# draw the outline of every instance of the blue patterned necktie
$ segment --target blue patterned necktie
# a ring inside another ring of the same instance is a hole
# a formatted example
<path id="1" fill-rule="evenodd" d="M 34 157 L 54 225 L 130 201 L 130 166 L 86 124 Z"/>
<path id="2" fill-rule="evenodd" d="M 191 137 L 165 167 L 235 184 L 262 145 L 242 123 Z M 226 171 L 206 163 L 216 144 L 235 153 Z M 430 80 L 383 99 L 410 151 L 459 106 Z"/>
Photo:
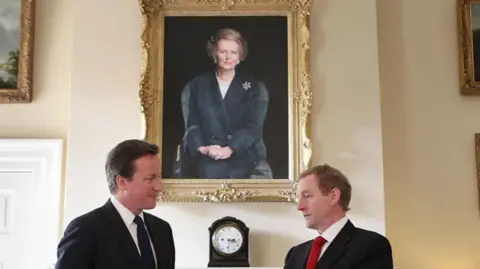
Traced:
<path id="1" fill-rule="evenodd" d="M 139 216 L 134 217 L 134 221 L 137 225 L 137 236 L 140 250 L 141 254 L 142 266 L 143 269 L 155 269 L 156 267 L 152 249 L 150 243 L 149 237 L 143 221 Z"/>

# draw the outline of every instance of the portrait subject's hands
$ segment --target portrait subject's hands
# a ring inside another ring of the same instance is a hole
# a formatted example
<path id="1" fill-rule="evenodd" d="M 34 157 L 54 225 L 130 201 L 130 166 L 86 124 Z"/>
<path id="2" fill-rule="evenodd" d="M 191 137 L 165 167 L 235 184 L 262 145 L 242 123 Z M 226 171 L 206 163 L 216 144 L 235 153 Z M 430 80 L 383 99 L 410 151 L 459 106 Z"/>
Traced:
<path id="1" fill-rule="evenodd" d="M 210 152 L 211 150 L 216 148 L 220 148 L 220 146 L 218 145 L 210 145 L 208 146 L 202 146 L 198 148 L 198 151 L 202 154 L 208 156 L 210 156 Z"/>
<path id="2" fill-rule="evenodd" d="M 209 151 L 209 156 L 214 159 L 216 160 L 225 159 L 229 158 L 233 152 L 231 148 L 229 147 L 221 147 L 217 148 L 213 148 L 213 149 Z"/>

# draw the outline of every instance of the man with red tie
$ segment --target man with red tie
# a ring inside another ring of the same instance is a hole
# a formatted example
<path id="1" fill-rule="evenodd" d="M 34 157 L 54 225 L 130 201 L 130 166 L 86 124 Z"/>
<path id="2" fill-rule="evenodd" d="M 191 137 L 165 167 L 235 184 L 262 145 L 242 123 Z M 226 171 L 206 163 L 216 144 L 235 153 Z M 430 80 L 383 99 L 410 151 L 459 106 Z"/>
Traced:
<path id="1" fill-rule="evenodd" d="M 284 269 L 394 269 L 391 246 L 387 238 L 375 232 L 362 229 L 355 227 L 346 216 L 351 198 L 351 186 L 347 178 L 338 170 L 328 165 L 319 165 L 305 171 L 301 174 L 297 190 L 298 198 L 298 210 L 302 212 L 308 228 L 316 230 L 320 233 L 318 237 L 291 248 L 286 255 Z"/>

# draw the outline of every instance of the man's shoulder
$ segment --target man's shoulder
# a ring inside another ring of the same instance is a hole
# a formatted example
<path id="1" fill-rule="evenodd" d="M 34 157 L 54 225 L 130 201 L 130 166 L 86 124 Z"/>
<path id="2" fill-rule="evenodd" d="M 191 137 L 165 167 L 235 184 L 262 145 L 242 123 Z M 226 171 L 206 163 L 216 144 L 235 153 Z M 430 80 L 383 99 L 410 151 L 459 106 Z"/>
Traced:
<path id="1" fill-rule="evenodd" d="M 293 246 L 293 248 L 299 249 L 303 249 L 309 247 L 310 247 L 311 243 L 312 245 L 313 239 L 309 239 L 311 240 L 308 240 Z"/>
<path id="2" fill-rule="evenodd" d="M 393 268 L 392 246 L 387 237 L 375 231 L 355 227 L 355 232 L 351 241 L 349 249 L 351 254 L 357 257 L 361 257 L 365 266 L 361 268 L 367 268 L 367 265 L 371 267 L 380 267 L 380 264 L 382 264 L 383 268 Z M 358 256 L 358 253 L 363 253 L 363 256 Z M 373 264 L 377 264 L 377 266 L 372 266 Z"/>
<path id="3" fill-rule="evenodd" d="M 285 266 L 284 268 L 291 268 L 291 266 L 297 262 L 297 259 L 304 257 L 306 252 L 310 247 L 313 241 L 313 239 L 311 239 L 293 246 L 288 250 L 285 256 L 284 260 Z"/>
<path id="4" fill-rule="evenodd" d="M 295 256 L 296 253 L 304 253 L 304 251 L 310 248 L 313 241 L 313 239 L 309 239 L 311 240 L 308 240 L 293 246 L 289 249 L 287 256 Z"/>
<path id="5" fill-rule="evenodd" d="M 169 223 L 165 220 L 157 216 L 150 213 L 144 212 L 145 217 L 149 219 L 149 221 L 153 223 L 162 227 L 167 227 L 165 228 L 172 229 L 169 227 L 171 227 Z"/>
<path id="6" fill-rule="evenodd" d="M 378 232 L 361 228 L 355 227 L 355 231 L 352 237 L 351 243 L 353 248 L 366 248 L 381 249 L 387 249 L 391 250 L 391 244 L 387 237 L 383 235 Z"/>
<path id="7" fill-rule="evenodd" d="M 80 228 L 90 229 L 94 229 L 98 227 L 103 223 L 109 223 L 105 221 L 106 216 L 106 212 L 104 207 L 103 206 L 94 209 L 79 216 L 71 220 L 67 227 L 67 230 L 71 229 Z"/>
<path id="8" fill-rule="evenodd" d="M 361 228 L 357 227 L 355 227 L 355 237 L 359 238 L 360 239 L 367 240 L 380 241 L 378 242 L 384 241 L 388 242 L 388 239 L 383 235 L 375 231 Z"/>

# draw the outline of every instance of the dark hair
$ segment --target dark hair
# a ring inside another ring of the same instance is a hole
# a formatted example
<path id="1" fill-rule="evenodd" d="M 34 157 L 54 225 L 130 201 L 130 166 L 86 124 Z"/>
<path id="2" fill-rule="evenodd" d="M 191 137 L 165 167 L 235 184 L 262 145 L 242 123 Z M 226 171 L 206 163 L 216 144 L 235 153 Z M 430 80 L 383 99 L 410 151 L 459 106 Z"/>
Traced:
<path id="1" fill-rule="evenodd" d="M 159 152 L 159 148 L 157 145 L 146 142 L 142 140 L 133 139 L 129 140 L 125 140 L 114 147 L 108 154 L 105 166 L 105 171 L 110 192 L 114 194 L 117 189 L 117 176 L 121 176 L 127 178 L 127 180 L 131 180 L 131 178 L 135 172 L 135 166 L 134 162 L 138 159 L 146 155 L 157 155 Z"/>
<path id="2" fill-rule="evenodd" d="M 243 61 L 246 57 L 248 53 L 248 46 L 247 42 L 244 38 L 239 31 L 229 28 L 224 28 L 217 31 L 215 35 L 210 38 L 207 42 L 207 53 L 210 58 L 214 59 L 218 43 L 221 39 L 235 41 L 239 46 L 240 57 L 240 61 Z"/>
<path id="3" fill-rule="evenodd" d="M 335 188 L 337 188 L 341 191 L 340 198 L 340 205 L 344 211 L 348 211 L 351 198 L 351 194 L 352 190 L 351 186 L 346 176 L 342 172 L 337 169 L 326 164 L 315 166 L 305 171 L 300 174 L 300 179 L 304 178 L 310 175 L 315 175 L 317 180 L 318 186 L 324 196 Z"/>

